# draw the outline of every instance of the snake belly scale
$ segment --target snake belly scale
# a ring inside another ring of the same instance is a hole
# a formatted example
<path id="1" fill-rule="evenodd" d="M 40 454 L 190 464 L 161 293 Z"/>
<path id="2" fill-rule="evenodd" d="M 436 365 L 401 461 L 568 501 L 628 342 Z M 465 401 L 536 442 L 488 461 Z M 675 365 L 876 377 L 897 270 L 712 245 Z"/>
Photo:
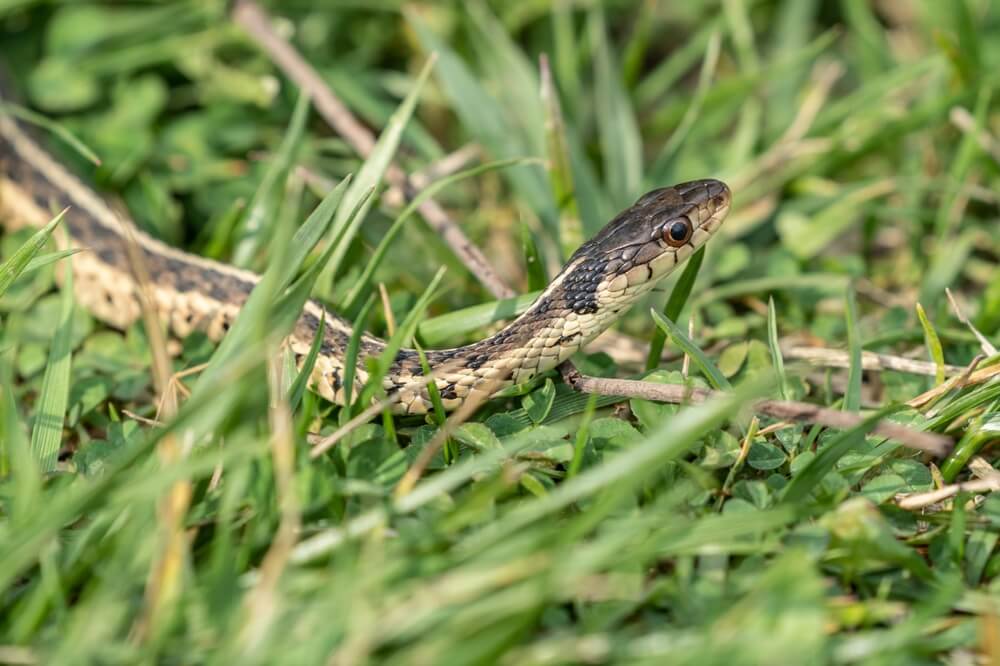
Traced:
<path id="1" fill-rule="evenodd" d="M 707 178 L 653 190 L 611 220 L 594 238 L 582 244 L 529 309 L 492 336 L 462 347 L 426 352 L 426 358 L 446 409 L 455 409 L 471 398 L 481 399 L 557 366 L 615 322 L 631 305 L 714 235 L 730 209 L 731 194 L 725 183 Z M 63 223 L 72 246 L 88 250 L 71 256 L 76 299 L 97 318 L 117 328 L 125 328 L 141 317 L 137 284 L 129 267 L 126 237 L 134 238 L 150 276 L 154 305 L 160 317 L 179 338 L 199 329 L 216 341 L 224 335 L 259 279 L 255 274 L 177 250 L 140 231 L 45 150 L 21 124 L 8 115 L 0 114 L 0 222 L 8 229 L 46 224 L 54 212 L 68 207 Z M 352 325 L 309 300 L 287 341 L 301 364 L 325 316 L 324 336 L 310 382 L 313 390 L 329 401 L 343 403 L 345 355 Z M 404 414 L 425 414 L 431 406 L 417 351 L 401 349 L 383 381 L 385 390 L 398 398 L 393 411 Z M 363 334 L 353 396 L 368 379 L 363 358 L 379 354 L 386 345 L 381 339 Z"/>

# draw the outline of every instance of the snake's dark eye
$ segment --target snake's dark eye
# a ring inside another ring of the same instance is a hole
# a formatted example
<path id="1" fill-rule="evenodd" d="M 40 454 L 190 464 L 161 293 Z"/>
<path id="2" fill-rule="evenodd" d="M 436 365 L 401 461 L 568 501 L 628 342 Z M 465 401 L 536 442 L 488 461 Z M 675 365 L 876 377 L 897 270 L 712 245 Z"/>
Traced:
<path id="1" fill-rule="evenodd" d="M 679 247 L 685 244 L 690 238 L 692 234 L 692 226 L 689 220 L 685 218 L 679 218 L 669 223 L 664 227 L 663 234 L 663 240 L 669 245 L 675 247 Z"/>

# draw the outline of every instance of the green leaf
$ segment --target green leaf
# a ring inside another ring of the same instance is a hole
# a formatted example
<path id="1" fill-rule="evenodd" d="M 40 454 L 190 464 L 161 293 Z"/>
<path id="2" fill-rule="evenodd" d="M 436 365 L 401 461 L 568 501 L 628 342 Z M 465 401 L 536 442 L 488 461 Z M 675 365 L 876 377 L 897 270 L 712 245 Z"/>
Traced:
<path id="1" fill-rule="evenodd" d="M 784 464 L 786 457 L 781 449 L 767 442 L 754 442 L 751 446 L 747 459 L 748 464 L 755 469 L 765 471 L 779 468 Z"/>
<path id="2" fill-rule="evenodd" d="M 556 394 L 555 390 L 555 386 L 551 378 L 546 378 L 545 382 L 543 386 L 528 394 L 522 400 L 522 404 L 532 422 L 539 424 L 545 420 L 552 408 Z"/>

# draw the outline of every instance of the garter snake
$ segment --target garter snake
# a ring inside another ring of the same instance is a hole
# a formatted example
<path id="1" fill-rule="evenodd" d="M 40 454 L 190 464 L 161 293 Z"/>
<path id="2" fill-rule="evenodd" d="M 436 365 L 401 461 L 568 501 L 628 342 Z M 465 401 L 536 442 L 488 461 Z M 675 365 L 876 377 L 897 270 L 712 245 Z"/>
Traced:
<path id="1" fill-rule="evenodd" d="M 425 352 L 445 409 L 455 409 L 474 396 L 481 399 L 557 366 L 611 325 L 641 296 L 711 238 L 728 214 L 731 196 L 726 184 L 708 178 L 652 190 L 611 220 L 596 236 L 581 245 L 533 304 L 520 316 L 493 335 L 463 347 Z M 141 317 L 137 283 L 131 273 L 125 240 L 127 232 L 135 240 L 150 276 L 155 309 L 174 335 L 182 338 L 199 329 L 216 341 L 225 334 L 259 278 L 255 274 L 180 251 L 151 237 L 112 209 L 95 191 L 66 169 L 9 115 L 0 114 L 0 221 L 8 229 L 46 224 L 54 210 L 68 208 L 63 223 L 73 246 L 88 249 L 71 257 L 76 299 L 97 318 L 116 328 L 125 328 Z M 349 323 L 309 300 L 287 341 L 300 364 L 306 356 L 324 316 L 323 339 L 311 379 L 312 389 L 331 402 L 344 402 L 345 354 L 352 331 Z M 397 394 L 396 413 L 423 414 L 431 407 L 417 351 L 402 349 L 383 380 L 385 391 Z M 359 359 L 379 354 L 386 347 L 384 341 L 366 334 L 361 336 Z M 359 362 L 354 375 L 354 396 L 368 377 L 365 363 Z"/>

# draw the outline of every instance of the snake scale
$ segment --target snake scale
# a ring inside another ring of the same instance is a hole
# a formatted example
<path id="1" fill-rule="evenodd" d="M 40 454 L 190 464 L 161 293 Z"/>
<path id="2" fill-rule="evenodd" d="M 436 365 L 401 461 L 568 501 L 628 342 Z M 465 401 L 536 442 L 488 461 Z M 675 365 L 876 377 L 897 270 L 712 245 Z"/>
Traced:
<path id="1" fill-rule="evenodd" d="M 462 347 L 425 352 L 445 409 L 454 410 L 470 399 L 480 400 L 557 366 L 615 322 L 638 299 L 700 247 L 718 230 L 730 208 L 731 190 L 719 180 L 705 179 L 652 190 L 610 221 L 598 234 L 582 245 L 526 311 L 495 334 Z M 63 224 L 72 246 L 87 249 L 71 257 L 76 299 L 98 319 L 123 330 L 141 317 L 137 283 L 131 272 L 125 239 L 130 231 L 150 276 L 155 309 L 174 335 L 182 338 L 199 329 L 216 341 L 224 335 L 259 279 L 255 274 L 177 250 L 140 231 L 43 148 L 18 120 L 0 113 L 0 221 L 6 229 L 45 225 L 56 211 L 68 208 Z M 352 329 L 347 321 L 308 301 L 287 342 L 301 365 L 325 316 L 320 352 L 311 377 L 311 387 L 324 398 L 342 404 L 346 396 L 343 382 L 346 350 Z M 383 380 L 385 390 L 397 398 L 393 410 L 402 414 L 423 414 L 432 406 L 417 351 L 402 349 Z M 381 353 L 384 341 L 366 334 L 362 336 L 353 396 L 368 379 L 364 358 Z"/>

